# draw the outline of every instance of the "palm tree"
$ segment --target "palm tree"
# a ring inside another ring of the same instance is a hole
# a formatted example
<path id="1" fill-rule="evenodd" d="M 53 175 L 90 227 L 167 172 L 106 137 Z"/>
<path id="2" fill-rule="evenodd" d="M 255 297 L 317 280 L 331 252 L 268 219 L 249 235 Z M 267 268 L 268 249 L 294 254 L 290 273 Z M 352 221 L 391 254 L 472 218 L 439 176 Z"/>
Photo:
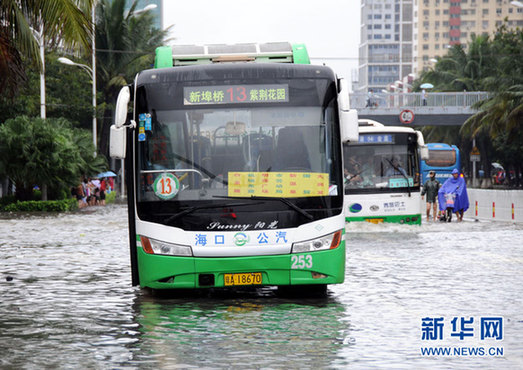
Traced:
<path id="1" fill-rule="evenodd" d="M 94 0 L 1 0 L 0 5 L 0 93 L 6 92 L 13 96 L 25 78 L 23 59 L 31 60 L 40 70 L 41 66 L 38 43 L 32 30 L 39 31 L 43 30 L 43 34 L 46 44 L 59 44 L 63 47 L 78 50 L 82 48 L 88 50 L 90 46 L 90 10 Z"/>
<path id="2" fill-rule="evenodd" d="M 462 127 L 462 133 L 471 137 L 476 137 L 480 134 L 488 136 L 499 159 L 506 159 L 518 173 L 523 162 L 523 155 L 520 150 L 520 141 L 523 136 L 523 31 L 519 29 L 509 31 L 505 25 L 499 27 L 490 47 L 491 54 L 496 56 L 495 60 L 491 60 L 492 70 L 490 76 L 484 79 L 486 88 L 494 92 L 492 96 L 474 105 L 478 112 L 469 118 Z M 506 156 L 507 152 L 514 153 L 510 156 Z"/>
<path id="3" fill-rule="evenodd" d="M 450 48 L 447 55 L 439 59 L 433 70 L 422 72 L 418 86 L 424 82 L 429 82 L 433 84 L 435 90 L 444 91 L 479 91 L 483 90 L 486 83 L 485 78 L 493 76 L 495 63 L 493 63 L 493 56 L 490 47 L 489 37 L 485 35 L 477 36 L 473 34 L 469 43 L 467 53 L 461 44 L 456 44 Z"/>
<path id="4" fill-rule="evenodd" d="M 424 72 L 414 86 L 418 86 L 425 81 L 433 84 L 436 91 L 445 91 L 476 90 L 493 92 L 489 98 L 474 105 L 478 112 L 469 118 L 461 128 L 460 135 L 465 139 L 476 138 L 476 144 L 481 149 L 483 166 L 488 176 L 490 169 L 490 161 L 507 157 L 506 152 L 516 153 L 517 159 L 511 156 L 510 161 L 514 163 L 523 163 L 523 155 L 517 156 L 518 150 L 513 149 L 518 147 L 516 141 L 523 137 L 523 33 L 521 29 L 508 30 L 505 24 L 498 28 L 492 40 L 487 36 L 472 36 L 467 51 L 460 45 L 454 45 L 445 57 L 439 59 L 433 70 Z"/>
<path id="5" fill-rule="evenodd" d="M 100 153 L 107 153 L 109 128 L 112 121 L 112 108 L 116 100 L 120 88 L 129 83 L 140 70 L 151 68 L 154 60 L 154 51 L 156 47 L 164 45 L 169 29 L 159 30 L 155 28 L 153 16 L 148 12 L 136 15 L 135 11 L 137 4 L 136 0 L 132 4 L 128 11 L 125 10 L 125 0 L 101 0 L 97 7 L 96 37 L 97 53 L 97 78 L 105 96 L 106 108 L 100 133 Z"/>

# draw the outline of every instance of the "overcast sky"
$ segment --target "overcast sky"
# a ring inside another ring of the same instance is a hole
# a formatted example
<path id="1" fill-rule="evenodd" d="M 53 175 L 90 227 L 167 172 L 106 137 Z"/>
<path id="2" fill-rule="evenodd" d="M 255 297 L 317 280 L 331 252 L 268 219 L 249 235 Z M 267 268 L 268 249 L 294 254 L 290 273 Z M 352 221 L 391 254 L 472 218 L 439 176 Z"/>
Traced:
<path id="1" fill-rule="evenodd" d="M 328 64 L 341 76 L 350 81 L 351 69 L 357 68 L 360 16 L 360 0 L 325 0 L 319 1 L 295 0 L 264 0 L 260 1 L 236 0 L 190 0 L 186 1 L 164 0 L 164 26 L 174 25 L 170 35 L 176 39 L 171 44 L 198 44 L 287 41 L 294 43 L 305 43 L 314 64 Z M 337 59 L 316 59 L 324 57 Z"/>

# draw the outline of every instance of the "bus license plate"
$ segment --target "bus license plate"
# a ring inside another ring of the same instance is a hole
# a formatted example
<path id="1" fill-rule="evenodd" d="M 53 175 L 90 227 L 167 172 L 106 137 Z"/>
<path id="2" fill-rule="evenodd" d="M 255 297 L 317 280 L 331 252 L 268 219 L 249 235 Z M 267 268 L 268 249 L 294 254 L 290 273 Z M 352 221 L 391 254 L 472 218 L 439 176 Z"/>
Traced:
<path id="1" fill-rule="evenodd" d="M 384 221 L 384 219 L 382 218 L 379 218 L 375 219 L 366 219 L 367 222 L 375 224 L 383 223 Z"/>
<path id="2" fill-rule="evenodd" d="M 262 273 L 257 272 L 255 273 L 242 273 L 224 274 L 224 286 L 250 285 L 258 285 L 262 284 Z"/>

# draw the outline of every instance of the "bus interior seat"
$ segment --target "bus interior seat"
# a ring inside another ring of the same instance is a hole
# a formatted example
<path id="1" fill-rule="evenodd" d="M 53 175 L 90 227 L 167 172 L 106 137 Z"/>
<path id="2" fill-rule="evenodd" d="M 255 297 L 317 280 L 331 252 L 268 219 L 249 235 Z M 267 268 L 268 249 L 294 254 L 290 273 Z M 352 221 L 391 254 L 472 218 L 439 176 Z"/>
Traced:
<path id="1" fill-rule="evenodd" d="M 275 170 L 296 169 L 310 169 L 311 167 L 307 148 L 304 140 L 303 133 L 300 127 L 284 127 L 278 131 L 275 164 Z"/>
<path id="2" fill-rule="evenodd" d="M 193 136 L 191 140 L 192 160 L 195 165 L 195 169 L 201 172 L 201 170 L 197 167 L 200 166 L 208 171 L 212 172 L 211 164 L 211 142 L 209 138 L 202 136 Z M 196 175 L 196 186 L 199 186 L 199 183 L 201 180 L 200 176 Z"/>
<path id="3" fill-rule="evenodd" d="M 212 157 L 213 165 L 213 170 L 216 175 L 223 175 L 226 179 L 229 171 L 242 171 L 245 165 L 240 135 L 231 135 L 223 134 L 218 136 L 215 132 Z"/>
<path id="4" fill-rule="evenodd" d="M 264 134 L 256 133 L 255 134 L 251 134 L 244 138 L 243 145 L 243 149 L 246 163 L 245 170 L 250 171 L 265 172 L 272 166 L 273 146 L 273 138 Z"/>

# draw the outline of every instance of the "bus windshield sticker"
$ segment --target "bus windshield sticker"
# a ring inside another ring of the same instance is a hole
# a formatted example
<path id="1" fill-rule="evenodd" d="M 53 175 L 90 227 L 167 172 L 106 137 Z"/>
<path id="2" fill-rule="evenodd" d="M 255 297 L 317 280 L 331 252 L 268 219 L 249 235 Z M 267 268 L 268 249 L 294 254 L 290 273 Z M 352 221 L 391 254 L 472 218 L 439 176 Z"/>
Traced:
<path id="1" fill-rule="evenodd" d="M 184 87 L 184 105 L 231 104 L 254 103 L 282 103 L 289 102 L 289 91 L 288 84 L 265 84 L 261 85 L 232 85 L 210 86 L 196 86 Z"/>
<path id="2" fill-rule="evenodd" d="M 394 188 L 407 187 L 407 180 L 404 178 L 392 178 L 390 179 L 389 180 L 389 188 Z M 413 178 L 409 177 L 408 180 L 408 186 L 413 187 Z"/>
<path id="3" fill-rule="evenodd" d="M 146 131 L 152 131 L 152 117 L 150 113 L 143 113 L 139 114 L 139 127 L 144 127 Z"/>
<path id="4" fill-rule="evenodd" d="M 228 196 L 235 197 L 255 196 L 270 197 L 281 197 L 285 198 L 294 197 L 304 197 L 325 196 L 329 195 L 329 173 L 287 172 L 229 172 L 228 183 Z"/>
<path id="5" fill-rule="evenodd" d="M 180 184 L 178 178 L 174 175 L 170 173 L 163 173 L 157 177 L 153 184 L 154 194 L 159 198 L 163 200 L 168 200 L 174 198 L 178 193 L 180 189 Z"/>
<path id="6" fill-rule="evenodd" d="M 144 124 L 145 126 L 145 120 L 140 120 L 139 123 L 138 137 L 138 141 L 144 141 L 146 140 L 145 129 Z"/>
<path id="7" fill-rule="evenodd" d="M 145 130 L 148 131 L 152 131 L 152 121 L 151 114 L 149 113 L 147 113 L 145 119 Z"/>

